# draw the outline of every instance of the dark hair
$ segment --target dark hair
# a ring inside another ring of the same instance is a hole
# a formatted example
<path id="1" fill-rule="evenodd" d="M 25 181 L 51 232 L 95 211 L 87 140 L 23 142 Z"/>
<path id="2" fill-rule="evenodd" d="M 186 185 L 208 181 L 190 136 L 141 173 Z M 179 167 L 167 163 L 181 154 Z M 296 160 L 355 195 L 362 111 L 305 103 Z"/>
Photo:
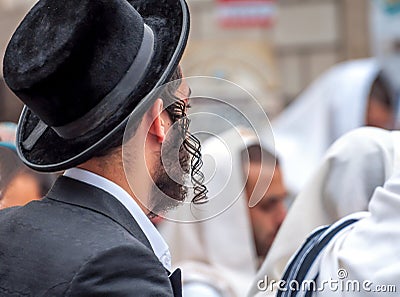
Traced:
<path id="1" fill-rule="evenodd" d="M 182 74 L 180 67 L 178 66 L 172 75 L 165 87 L 161 91 L 159 96 L 163 99 L 166 110 L 172 121 L 179 123 L 180 135 L 182 139 L 182 144 L 180 148 L 180 151 L 184 149 L 189 153 L 189 160 L 180 160 L 182 168 L 186 165 L 181 163 L 190 162 L 190 167 L 191 181 L 193 185 L 194 196 L 192 200 L 193 204 L 199 204 L 207 202 L 207 189 L 204 184 L 204 176 L 201 170 L 203 164 L 201 156 L 201 145 L 199 140 L 193 135 L 188 130 L 190 122 L 186 115 L 186 109 L 187 107 L 185 101 L 177 97 L 175 94 L 181 84 Z M 104 148 L 96 153 L 95 157 L 102 157 L 108 155 L 114 150 L 122 145 L 125 129 L 125 125 Z M 145 112 L 145 110 L 142 115 L 138 115 L 138 119 L 130 129 L 131 137 L 133 137 L 138 127 Z"/>
<path id="2" fill-rule="evenodd" d="M 258 144 L 253 144 L 244 149 L 241 154 L 242 158 L 242 161 L 248 160 L 249 162 L 260 163 L 262 162 L 265 163 L 273 165 L 275 164 L 277 165 L 279 164 L 278 160 L 272 153 L 267 150 L 263 148 Z"/>
<path id="3" fill-rule="evenodd" d="M 208 190 L 204 184 L 204 176 L 201 170 L 203 163 L 201 153 L 201 143 L 196 137 L 189 132 L 189 127 L 190 121 L 187 117 L 186 112 L 187 106 L 184 100 L 178 98 L 175 94 L 181 84 L 182 74 L 180 67 L 178 67 L 171 77 L 170 82 L 162 92 L 161 97 L 164 101 L 164 105 L 167 106 L 166 109 L 172 121 L 179 123 L 179 131 L 182 143 L 180 150 L 186 150 L 189 155 L 189 160 L 180 160 L 182 168 L 187 166 L 186 162 L 190 162 L 190 176 L 193 187 L 194 196 L 191 201 L 195 204 L 202 204 L 207 202 L 207 194 Z"/>
<path id="4" fill-rule="evenodd" d="M 394 109 L 394 97 L 392 94 L 391 90 L 387 81 L 382 73 L 379 73 L 379 74 L 373 83 L 371 87 L 370 95 L 369 97 L 383 104 L 386 108 L 390 109 Z"/>

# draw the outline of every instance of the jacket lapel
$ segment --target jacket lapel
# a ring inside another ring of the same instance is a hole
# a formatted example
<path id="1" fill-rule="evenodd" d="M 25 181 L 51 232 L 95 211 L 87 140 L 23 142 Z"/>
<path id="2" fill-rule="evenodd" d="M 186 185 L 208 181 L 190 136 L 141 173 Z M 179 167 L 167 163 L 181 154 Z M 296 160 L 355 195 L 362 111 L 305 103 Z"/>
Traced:
<path id="1" fill-rule="evenodd" d="M 127 209 L 113 196 L 99 188 L 61 175 L 57 180 L 46 197 L 50 199 L 85 208 L 102 214 L 116 222 L 126 229 L 133 236 L 150 249 L 152 248 L 147 238 L 135 220 Z"/>
<path id="2" fill-rule="evenodd" d="M 169 279 L 171 283 L 172 289 L 173 287 L 174 297 L 182 297 L 182 283 L 181 279 L 182 279 L 181 275 L 181 271 L 178 267 L 172 274 L 167 273 L 169 274 Z"/>

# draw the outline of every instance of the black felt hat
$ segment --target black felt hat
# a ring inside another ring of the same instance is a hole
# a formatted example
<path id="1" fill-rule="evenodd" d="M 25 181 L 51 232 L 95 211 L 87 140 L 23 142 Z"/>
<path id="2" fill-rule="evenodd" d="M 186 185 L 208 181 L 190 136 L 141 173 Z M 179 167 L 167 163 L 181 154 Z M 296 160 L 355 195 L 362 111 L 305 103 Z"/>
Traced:
<path id="1" fill-rule="evenodd" d="M 17 149 L 20 156 L 27 165 L 39 171 L 57 171 L 72 167 L 86 161 L 105 146 L 124 127 L 132 110 L 148 108 L 150 99 L 146 96 L 159 86 L 168 81 L 179 62 L 187 41 L 189 29 L 189 13 L 185 0 L 41 0 L 29 12 L 17 29 L 8 45 L 4 59 L 4 78 L 9 87 L 25 104 L 18 126 L 17 137 Z"/>

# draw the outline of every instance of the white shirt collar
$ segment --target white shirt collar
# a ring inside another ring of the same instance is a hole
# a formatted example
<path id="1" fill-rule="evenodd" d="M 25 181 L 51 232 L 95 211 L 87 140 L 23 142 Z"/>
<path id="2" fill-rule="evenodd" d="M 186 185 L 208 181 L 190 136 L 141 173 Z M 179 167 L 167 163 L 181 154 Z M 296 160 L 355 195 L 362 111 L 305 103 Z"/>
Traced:
<path id="1" fill-rule="evenodd" d="M 106 191 L 122 203 L 136 221 L 146 236 L 150 243 L 155 254 L 166 269 L 171 270 L 171 257 L 168 246 L 160 234 L 142 210 L 133 198 L 122 188 L 113 182 L 103 177 L 89 171 L 78 168 L 72 168 L 65 171 L 64 176 L 78 180 Z"/>

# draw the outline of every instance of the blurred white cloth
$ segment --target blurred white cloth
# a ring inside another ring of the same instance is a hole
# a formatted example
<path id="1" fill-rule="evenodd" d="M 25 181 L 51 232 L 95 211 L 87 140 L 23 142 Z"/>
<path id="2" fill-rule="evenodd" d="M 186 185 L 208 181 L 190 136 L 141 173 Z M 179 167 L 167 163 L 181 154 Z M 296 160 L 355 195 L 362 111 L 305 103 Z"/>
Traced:
<path id="1" fill-rule="evenodd" d="M 173 266 L 182 268 L 184 297 L 208 296 L 243 297 L 248 291 L 257 271 L 258 261 L 247 203 L 247 198 L 244 190 L 245 182 L 241 153 L 247 147 L 253 144 L 259 143 L 255 137 L 242 131 L 231 130 L 219 136 L 219 139 L 213 138 L 203 143 L 202 150 L 204 161 L 203 171 L 205 175 L 209 192 L 208 197 L 226 203 L 226 201 L 234 202 L 232 206 L 222 213 L 206 221 L 194 223 L 187 223 L 163 222 L 160 227 L 160 231 L 170 248 Z M 193 287 L 198 289 L 202 287 L 201 292 L 212 286 L 212 292 L 219 292 L 220 295 L 213 295 L 209 290 L 207 294 L 194 291 Z M 196 206 L 193 206 L 193 211 L 196 212 Z"/>
<path id="2" fill-rule="evenodd" d="M 400 170 L 396 169 L 396 173 L 387 181 L 383 187 L 378 187 L 371 199 L 368 209 L 369 214 L 333 239 L 322 253 L 318 271 L 319 275 L 317 280 L 318 284 L 325 280 L 337 279 L 339 271 L 345 271 L 344 283 L 356 280 L 360 283 L 360 290 L 334 291 L 328 289 L 312 294 L 318 297 L 322 296 L 326 297 L 339 296 L 347 297 L 380 296 L 399 296 L 400 284 L 400 207 Z M 395 291 L 388 291 L 389 286 L 394 286 Z"/>
<path id="3" fill-rule="evenodd" d="M 272 124 L 275 137 L 276 147 L 280 154 L 280 159 L 285 182 L 289 190 L 295 195 L 299 193 L 318 165 L 329 146 L 339 137 L 351 130 L 365 125 L 366 114 L 369 94 L 373 83 L 377 77 L 380 70 L 376 59 L 371 58 L 341 63 L 335 66 L 324 73 L 306 89 L 300 95 L 289 107 L 284 110 Z"/>
<path id="4" fill-rule="evenodd" d="M 330 224 L 351 213 L 366 210 L 376 187 L 381 186 L 392 176 L 393 172 L 400 170 L 400 132 L 396 131 L 390 132 L 382 129 L 367 127 L 363 127 L 348 133 L 339 139 L 328 151 L 322 163 L 302 192 L 298 195 L 281 227 L 264 263 L 259 271 L 251 289 L 249 296 L 254 296 L 259 292 L 256 281 L 263 280 L 267 275 L 269 280 L 279 280 L 283 274 L 284 269 L 290 258 L 305 240 L 311 231 L 319 226 Z M 260 296 L 266 296 L 264 291 Z"/>

